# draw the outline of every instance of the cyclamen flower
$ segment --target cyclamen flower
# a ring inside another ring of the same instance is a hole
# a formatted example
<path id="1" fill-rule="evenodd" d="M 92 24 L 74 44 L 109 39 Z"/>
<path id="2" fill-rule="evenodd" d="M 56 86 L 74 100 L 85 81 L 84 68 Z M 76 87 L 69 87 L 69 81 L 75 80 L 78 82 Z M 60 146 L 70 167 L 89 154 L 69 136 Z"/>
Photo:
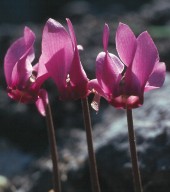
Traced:
<path id="1" fill-rule="evenodd" d="M 45 116 L 45 111 L 44 104 L 49 102 L 48 101 L 47 94 L 45 90 L 40 88 L 43 82 L 48 78 L 48 74 L 46 69 L 44 68 L 46 67 L 40 67 L 40 63 L 38 63 L 34 66 L 31 65 L 31 63 L 34 59 L 34 52 L 33 45 L 35 40 L 35 36 L 33 32 L 27 27 L 25 27 L 24 32 L 24 36 L 15 41 L 10 47 L 7 52 L 5 56 L 4 63 L 4 68 L 5 76 L 7 84 L 7 90 L 9 97 L 15 100 L 25 104 L 30 103 L 35 103 L 37 107 L 37 108 L 42 115 Z"/>
<path id="2" fill-rule="evenodd" d="M 165 63 L 159 61 L 159 55 L 156 47 L 150 35 L 146 31 L 142 33 L 136 38 L 134 34 L 127 24 L 120 23 L 116 32 L 116 48 L 120 59 L 116 56 L 108 52 L 109 27 L 106 23 L 103 34 L 103 42 L 104 52 L 100 52 L 97 57 L 96 62 L 96 79 L 89 81 L 89 89 L 94 91 L 96 93 L 92 106 L 95 110 L 99 110 L 99 106 L 100 96 L 104 97 L 110 104 L 117 108 L 125 108 L 129 109 L 138 107 L 143 104 L 144 96 L 144 92 L 161 87 L 164 81 L 166 68 L 165 67 Z"/>
<path id="3" fill-rule="evenodd" d="M 67 18 L 68 29 L 69 27 L 69 32 L 59 23 L 53 19 L 49 19 L 46 24 L 44 29 L 43 44 L 43 51 L 42 56 L 44 53 L 43 59 L 46 67 L 50 75 L 54 80 L 57 86 L 61 101 L 62 100 L 75 99 L 84 98 L 88 93 L 87 85 L 88 79 L 81 64 L 79 54 L 78 48 L 74 31 L 71 21 Z"/>

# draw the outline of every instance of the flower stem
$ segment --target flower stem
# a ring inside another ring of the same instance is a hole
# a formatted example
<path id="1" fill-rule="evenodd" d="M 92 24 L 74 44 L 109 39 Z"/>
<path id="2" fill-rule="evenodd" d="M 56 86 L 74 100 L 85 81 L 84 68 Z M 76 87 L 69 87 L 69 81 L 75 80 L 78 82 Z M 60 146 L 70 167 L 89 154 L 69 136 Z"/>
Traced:
<path id="1" fill-rule="evenodd" d="M 91 122 L 90 114 L 89 110 L 89 106 L 87 97 L 82 99 L 81 98 L 83 114 L 84 118 L 84 123 L 86 131 L 86 136 L 88 149 L 89 161 L 90 173 L 91 179 L 92 191 L 95 192 L 100 192 L 100 188 L 98 176 L 96 161 L 95 155 L 93 147 L 92 129 Z"/>
<path id="2" fill-rule="evenodd" d="M 52 161 L 53 167 L 53 182 L 54 192 L 61 192 L 61 186 L 59 170 L 58 159 L 57 147 L 56 143 L 55 132 L 53 124 L 52 114 L 51 113 L 51 109 L 49 104 L 47 104 L 46 107 L 46 119 L 48 131 L 48 135 L 50 147 Z"/>
<path id="3" fill-rule="evenodd" d="M 127 114 L 128 131 L 129 137 L 129 141 L 131 157 L 132 164 L 133 178 L 134 182 L 135 192 L 141 192 L 143 191 L 142 186 L 140 173 L 138 164 L 138 160 L 136 148 L 136 142 L 134 130 L 133 125 L 133 121 L 132 110 L 130 109 L 128 109 L 126 110 Z"/>

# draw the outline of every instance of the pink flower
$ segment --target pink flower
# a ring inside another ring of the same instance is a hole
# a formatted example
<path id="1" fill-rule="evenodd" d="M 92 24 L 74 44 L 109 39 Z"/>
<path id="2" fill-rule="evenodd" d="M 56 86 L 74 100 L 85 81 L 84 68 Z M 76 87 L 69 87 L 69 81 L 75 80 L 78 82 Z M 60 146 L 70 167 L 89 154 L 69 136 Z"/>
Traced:
<path id="1" fill-rule="evenodd" d="M 100 52 L 97 57 L 96 62 L 96 79 L 89 81 L 89 89 L 93 90 L 96 94 L 92 105 L 94 109 L 98 110 L 99 106 L 100 96 L 104 97 L 110 104 L 117 108 L 127 108 L 129 109 L 138 107 L 143 104 L 143 98 L 144 92 L 157 88 L 162 87 L 165 77 L 165 63 L 159 62 L 159 55 L 156 47 L 153 41 L 150 36 L 146 31 L 142 33 L 136 38 L 129 26 L 122 23 L 120 23 L 116 32 L 116 48 L 120 59 L 116 56 L 108 52 L 109 27 L 106 23 L 103 34 L 103 42 L 104 52 Z"/>
<path id="2" fill-rule="evenodd" d="M 67 18 L 68 29 L 69 27 L 69 32 L 59 23 L 53 19 L 49 19 L 46 24 L 44 29 L 43 44 L 43 51 L 42 56 L 44 52 L 43 59 L 46 67 L 50 75 L 54 80 L 57 86 L 61 101 L 62 100 L 73 99 L 77 99 L 85 97 L 88 93 L 87 85 L 88 79 L 85 73 L 81 64 L 76 39 L 73 27 L 71 21 Z"/>
<path id="3" fill-rule="evenodd" d="M 34 66 L 31 65 L 31 63 L 34 59 L 34 52 L 33 45 L 35 40 L 35 36 L 33 32 L 27 27 L 25 27 L 24 32 L 24 36 L 15 41 L 10 47 L 7 52 L 5 56 L 4 63 L 4 69 L 7 85 L 7 90 L 9 97 L 15 100 L 26 104 L 29 103 L 35 103 L 39 111 L 43 116 L 45 115 L 45 111 L 44 104 L 48 102 L 46 90 L 40 88 L 43 82 L 48 78 L 48 74 L 45 68 L 41 67 L 39 63 L 38 63 Z"/>

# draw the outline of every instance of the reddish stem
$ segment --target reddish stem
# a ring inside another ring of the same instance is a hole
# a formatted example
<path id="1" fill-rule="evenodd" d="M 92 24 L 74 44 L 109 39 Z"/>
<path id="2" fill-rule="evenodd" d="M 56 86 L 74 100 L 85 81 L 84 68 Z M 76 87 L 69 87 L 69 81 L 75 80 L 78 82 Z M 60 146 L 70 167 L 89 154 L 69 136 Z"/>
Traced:
<path id="1" fill-rule="evenodd" d="M 83 113 L 84 119 L 84 123 L 86 131 L 86 136 L 88 149 L 89 159 L 90 174 L 91 178 L 92 191 L 95 192 L 100 192 L 100 188 L 98 176 L 96 161 L 93 145 L 92 130 L 90 114 L 89 110 L 89 106 L 87 97 L 82 99 L 81 98 L 82 104 Z"/>
<path id="2" fill-rule="evenodd" d="M 135 192 L 143 192 L 141 179 L 140 172 L 138 164 L 138 160 L 136 148 L 136 142 L 134 130 L 133 125 L 133 121 L 132 110 L 130 109 L 125 110 L 127 111 L 127 119 L 128 127 L 129 141 L 131 157 L 132 164 L 133 178 L 134 182 Z"/>
<path id="3" fill-rule="evenodd" d="M 51 113 L 51 109 L 49 104 L 47 104 L 46 107 L 46 119 L 48 131 L 49 144 L 50 144 L 51 157 L 53 166 L 53 182 L 54 192 L 61 192 L 61 186 L 59 170 L 58 159 L 57 147 L 56 143 L 55 132 L 53 124 L 52 114 Z"/>

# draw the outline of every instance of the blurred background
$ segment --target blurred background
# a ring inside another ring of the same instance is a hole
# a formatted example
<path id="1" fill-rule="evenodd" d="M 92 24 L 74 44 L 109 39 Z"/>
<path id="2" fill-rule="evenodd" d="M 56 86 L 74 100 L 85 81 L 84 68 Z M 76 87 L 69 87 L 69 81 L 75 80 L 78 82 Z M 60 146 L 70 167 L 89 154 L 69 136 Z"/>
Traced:
<path id="1" fill-rule="evenodd" d="M 60 18 L 64 18 L 69 15 L 80 15 L 89 13 L 94 14 L 100 14 L 101 12 L 105 12 L 109 10 L 113 12 L 114 11 L 118 12 L 121 11 L 126 11 L 139 9 L 143 4 L 151 2 L 147 0 L 132 1 L 119 0 L 121 1 L 113 0 L 106 0 L 108 1 L 100 0 L 99 1 L 93 0 L 51 0 L 47 1 L 43 0 L 35 0 L 37 1 L 29 0 L 24 0 L 26 1 L 19 0 L 15 1 L 11 0 L 1 0 L 1 17 L 0 21 L 4 23 L 8 22 L 9 23 L 15 23 L 32 22 L 41 23 L 50 17 Z"/>
<path id="2" fill-rule="evenodd" d="M 139 158 L 142 175 L 142 179 L 145 192 L 165 192 L 170 186 L 169 180 L 170 172 L 170 108 L 169 94 L 170 90 L 170 78 L 169 74 L 170 66 L 170 0 L 72 0 L 0 0 L 0 192 L 48 192 L 52 187 L 51 164 L 49 152 L 45 119 L 41 117 L 34 105 L 24 105 L 11 100 L 7 95 L 6 90 L 6 84 L 3 69 L 3 62 L 5 54 L 11 43 L 23 35 L 24 26 L 30 27 L 36 34 L 35 50 L 36 56 L 34 63 L 35 64 L 39 57 L 41 52 L 41 36 L 44 25 L 48 18 L 52 18 L 66 25 L 65 18 L 70 18 L 73 24 L 77 38 L 78 44 L 82 44 L 85 50 L 80 52 L 81 60 L 89 79 L 95 78 L 95 60 L 97 55 L 102 49 L 102 36 L 104 24 L 109 23 L 110 31 L 109 51 L 116 54 L 114 39 L 117 26 L 119 22 L 124 22 L 130 26 L 136 35 L 146 30 L 150 33 L 160 53 L 160 60 L 165 62 L 167 67 L 167 76 L 165 84 L 163 88 L 146 95 L 144 107 L 135 110 L 134 118 L 137 137 Z M 94 131 L 94 140 L 102 192 L 133 192 L 130 157 L 128 150 L 128 143 L 125 114 L 123 110 L 116 110 L 112 107 L 108 105 L 106 101 L 101 99 L 101 108 L 98 114 L 91 110 L 92 123 Z M 82 192 L 91 191 L 89 177 L 86 142 L 80 101 L 71 101 L 63 102 L 59 101 L 56 87 L 52 81 L 48 80 L 44 85 L 49 92 L 57 138 L 57 142 L 60 158 L 60 168 L 63 192 L 72 192 L 77 191 Z M 92 100 L 93 96 L 89 96 L 89 104 Z"/>

